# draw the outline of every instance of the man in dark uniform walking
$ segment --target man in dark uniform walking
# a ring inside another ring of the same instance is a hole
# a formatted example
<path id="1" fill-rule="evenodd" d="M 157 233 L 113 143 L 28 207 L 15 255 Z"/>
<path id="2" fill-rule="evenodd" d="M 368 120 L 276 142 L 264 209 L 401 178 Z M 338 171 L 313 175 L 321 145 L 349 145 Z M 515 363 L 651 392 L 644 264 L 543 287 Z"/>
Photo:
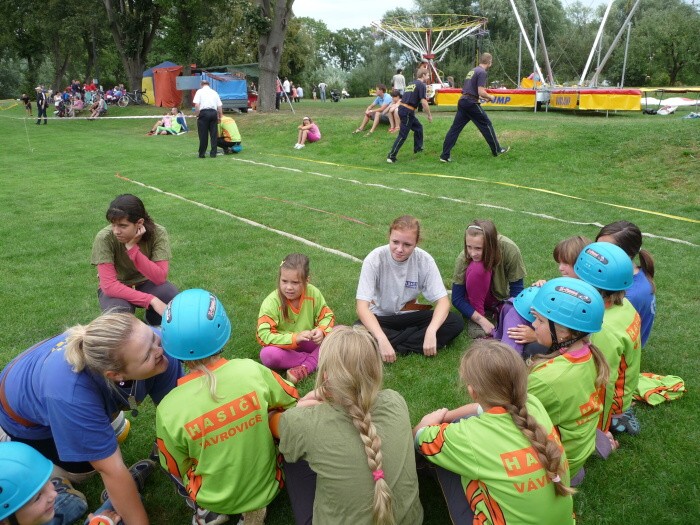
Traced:
<path id="1" fill-rule="evenodd" d="M 399 133 L 388 155 L 387 160 L 388 163 L 396 163 L 398 152 L 402 146 L 411 130 L 414 132 L 414 154 L 423 150 L 423 127 L 420 121 L 416 118 L 415 113 L 419 103 L 421 104 L 429 122 L 432 122 L 432 117 L 426 97 L 427 88 L 425 83 L 429 77 L 428 69 L 424 67 L 420 67 L 416 72 L 416 79 L 406 86 L 398 110 L 398 114 L 400 125 Z"/>
<path id="2" fill-rule="evenodd" d="M 510 149 L 501 147 L 497 139 L 495 131 L 488 116 L 481 107 L 481 99 L 493 101 L 495 97 L 487 92 L 485 88 L 487 81 L 487 71 L 492 65 L 492 55 L 488 53 L 483 53 L 480 58 L 479 65 L 470 72 L 465 79 L 462 91 L 462 95 L 458 103 L 458 108 L 452 125 L 445 137 L 440 162 L 451 162 L 450 152 L 455 145 L 462 129 L 472 120 L 487 142 L 494 156 L 502 155 Z"/>

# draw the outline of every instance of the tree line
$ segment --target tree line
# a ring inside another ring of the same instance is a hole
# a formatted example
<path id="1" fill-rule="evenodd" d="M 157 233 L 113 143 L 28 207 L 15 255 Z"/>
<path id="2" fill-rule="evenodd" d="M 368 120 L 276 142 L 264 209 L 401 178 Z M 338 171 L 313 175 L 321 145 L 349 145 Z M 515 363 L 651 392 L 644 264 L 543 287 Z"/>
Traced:
<path id="1" fill-rule="evenodd" d="M 0 0 L 0 15 L 5 23 L 0 30 L 0 98 L 16 97 L 22 92 L 30 92 L 39 82 L 58 90 L 74 78 L 83 81 L 96 77 L 104 87 L 124 82 L 130 90 L 141 88 L 142 71 L 167 59 L 182 65 L 186 75 L 194 63 L 200 67 L 259 62 L 260 76 L 257 80 L 263 109 L 273 108 L 276 77 L 288 77 L 311 93 L 311 87 L 323 81 L 334 89 L 346 88 L 353 96 L 365 95 L 377 83 L 388 83 L 398 66 L 410 75 L 420 57 L 370 27 L 331 31 L 323 21 L 293 16 L 293 0 L 75 0 Z M 642 0 L 632 20 L 624 82 L 626 86 L 700 85 L 700 9 L 694 0 Z M 495 56 L 489 78 L 507 87 L 516 87 L 519 59 L 524 77 L 532 71 L 532 62 L 523 44 L 520 55 L 520 31 L 508 1 L 502 0 L 414 0 L 412 8 L 387 11 L 384 18 L 420 13 L 469 14 L 488 18 L 488 34 L 456 42 L 438 65 L 443 74 L 459 80 L 474 66 L 478 54 L 486 50 Z M 536 0 L 556 83 L 578 83 L 605 8 L 586 0 L 564 6 L 560 0 Z M 635 1 L 617 0 L 613 5 L 599 48 L 603 55 L 624 22 Z M 625 41 L 624 37 L 598 80 L 614 85 L 621 84 Z M 533 0 L 515 0 L 531 42 L 535 31 Z M 537 61 L 544 67 L 540 44 Z M 600 55 L 596 51 L 592 71 Z"/>

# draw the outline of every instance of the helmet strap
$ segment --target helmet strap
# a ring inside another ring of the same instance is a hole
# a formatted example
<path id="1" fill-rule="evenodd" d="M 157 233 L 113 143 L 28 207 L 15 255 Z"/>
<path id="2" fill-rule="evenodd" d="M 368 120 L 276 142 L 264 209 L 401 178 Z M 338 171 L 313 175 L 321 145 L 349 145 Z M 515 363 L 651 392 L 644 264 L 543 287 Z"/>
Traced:
<path id="1" fill-rule="evenodd" d="M 555 324 L 552 320 L 548 320 L 550 332 L 552 343 L 549 348 L 550 352 L 561 351 L 562 348 L 567 348 L 576 342 L 584 338 L 587 334 L 583 333 L 579 335 L 562 341 L 558 341 L 558 337 L 556 333 Z"/>

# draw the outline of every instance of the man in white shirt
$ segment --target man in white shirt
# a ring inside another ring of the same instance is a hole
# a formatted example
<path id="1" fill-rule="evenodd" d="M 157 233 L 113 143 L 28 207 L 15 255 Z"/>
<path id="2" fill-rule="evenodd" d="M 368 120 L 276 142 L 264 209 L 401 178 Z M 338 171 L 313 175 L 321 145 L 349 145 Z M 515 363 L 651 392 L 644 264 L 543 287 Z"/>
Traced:
<path id="1" fill-rule="evenodd" d="M 211 145 L 210 157 L 216 157 L 217 153 L 217 146 L 218 124 L 223 115 L 223 111 L 222 102 L 217 92 L 210 88 L 209 82 L 206 78 L 202 78 L 201 83 L 201 87 L 196 93 L 193 101 L 195 105 L 195 115 L 197 118 L 197 125 L 199 140 L 199 158 L 204 158 L 209 140 Z"/>

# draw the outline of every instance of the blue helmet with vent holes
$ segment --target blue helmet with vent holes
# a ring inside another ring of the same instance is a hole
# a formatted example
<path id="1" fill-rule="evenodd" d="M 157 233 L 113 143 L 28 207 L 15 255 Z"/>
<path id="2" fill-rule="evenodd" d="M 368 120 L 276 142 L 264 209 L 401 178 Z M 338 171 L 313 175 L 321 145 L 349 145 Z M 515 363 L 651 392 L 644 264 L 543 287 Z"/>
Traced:
<path id="1" fill-rule="evenodd" d="M 578 257 L 574 266 L 575 273 L 583 280 L 599 289 L 607 291 L 621 291 L 630 287 L 633 281 L 634 269 L 630 258 L 619 246 L 606 242 L 595 242 L 585 247 Z"/>
<path id="2" fill-rule="evenodd" d="M 603 299 L 599 292 L 591 285 L 579 279 L 567 277 L 561 277 L 549 281 L 542 286 L 532 302 L 532 308 L 541 316 L 561 326 L 583 333 L 595 333 L 601 330 L 605 308 Z"/>
<path id="3" fill-rule="evenodd" d="M 231 324 L 222 304 L 216 296 L 204 289 L 190 289 L 180 293 L 168 304 L 164 313 L 161 327 L 163 349 L 168 355 L 184 361 L 188 361 L 206 358 L 220 352 L 230 338 L 231 330 Z"/>
<path id="4" fill-rule="evenodd" d="M 540 287 L 535 286 L 531 286 L 523 290 L 513 301 L 513 305 L 518 314 L 530 323 L 534 322 L 535 318 L 531 311 L 532 303 L 535 297 L 540 292 Z"/>

